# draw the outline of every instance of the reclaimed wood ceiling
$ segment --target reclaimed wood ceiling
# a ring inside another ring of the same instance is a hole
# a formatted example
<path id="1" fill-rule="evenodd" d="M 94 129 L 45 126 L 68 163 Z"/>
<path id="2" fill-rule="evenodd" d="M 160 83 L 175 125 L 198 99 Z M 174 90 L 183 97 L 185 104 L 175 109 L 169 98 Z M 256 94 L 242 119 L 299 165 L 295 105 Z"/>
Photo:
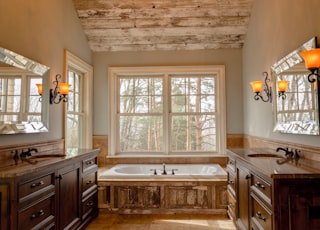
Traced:
<path id="1" fill-rule="evenodd" d="M 253 0 L 72 0 L 85 33 L 88 39 L 91 50 L 95 52 L 112 51 L 143 51 L 166 50 L 194 50 L 236 48 L 242 48 L 249 21 L 251 10 Z"/>

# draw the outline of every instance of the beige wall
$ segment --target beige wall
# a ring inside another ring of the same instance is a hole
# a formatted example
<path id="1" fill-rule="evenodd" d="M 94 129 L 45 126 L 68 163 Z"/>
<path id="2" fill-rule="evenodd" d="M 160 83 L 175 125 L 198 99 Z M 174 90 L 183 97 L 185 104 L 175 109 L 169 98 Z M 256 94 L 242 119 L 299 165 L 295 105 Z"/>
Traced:
<path id="1" fill-rule="evenodd" d="M 94 135 L 108 135 L 108 129 L 107 125 L 108 113 L 107 100 L 108 95 L 107 86 L 107 70 L 109 66 L 139 66 L 180 65 L 205 65 L 224 64 L 226 67 L 226 76 L 227 124 L 227 133 L 242 134 L 243 132 L 243 125 L 242 86 L 242 51 L 239 49 L 224 49 L 226 50 L 204 51 L 191 51 L 153 52 L 124 52 L 94 53 L 93 57 L 94 63 Z"/>
<path id="2" fill-rule="evenodd" d="M 46 65 L 51 68 L 51 79 L 53 80 L 55 75 L 59 73 L 63 74 L 63 52 L 65 48 L 87 62 L 91 64 L 91 53 L 85 36 L 78 19 L 71 0 L 29 0 L 25 1 L 19 0 L 1 0 L 0 3 L 0 46 L 9 49 Z M 11 135 L 0 135 L 0 146 L 5 145 L 17 144 L 58 139 L 63 137 L 63 108 L 61 104 L 59 105 L 50 105 L 50 132 L 43 134 Z"/>
<path id="3" fill-rule="evenodd" d="M 255 0 L 243 51 L 243 89 L 244 121 L 244 133 L 249 135 L 266 138 L 304 144 L 314 146 L 320 146 L 320 136 L 314 136 L 282 134 L 273 132 L 273 115 L 271 103 L 264 103 L 260 101 L 255 101 L 248 82 L 258 79 L 262 79 L 262 72 L 267 70 L 270 74 L 270 67 L 277 61 L 313 37 L 320 35 L 319 11 L 320 7 L 320 0 Z"/>

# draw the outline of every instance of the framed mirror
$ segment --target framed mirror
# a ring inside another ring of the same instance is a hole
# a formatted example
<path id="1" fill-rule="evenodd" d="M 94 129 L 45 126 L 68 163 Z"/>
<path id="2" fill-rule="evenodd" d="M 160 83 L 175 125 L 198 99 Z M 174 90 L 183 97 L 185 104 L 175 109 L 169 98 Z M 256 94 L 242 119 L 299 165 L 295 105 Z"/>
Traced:
<path id="1" fill-rule="evenodd" d="M 36 133 L 44 132 L 48 132 L 49 106 L 49 92 L 50 68 L 37 62 L 23 56 L 7 49 L 0 47 L 0 134 Z M 43 84 L 43 91 L 42 96 L 39 95 L 37 89 L 36 84 Z"/>
<path id="2" fill-rule="evenodd" d="M 275 125 L 274 130 L 276 132 L 296 134 L 319 135 L 319 112 L 318 91 L 317 82 L 311 84 L 308 80 L 309 70 L 305 68 L 303 59 L 300 55 L 300 51 L 312 49 L 317 47 L 317 38 L 314 37 L 273 65 L 271 68 L 273 87 L 273 91 L 274 121 Z M 278 96 L 276 84 L 279 80 L 284 80 L 288 81 L 288 86 L 284 98 Z"/>

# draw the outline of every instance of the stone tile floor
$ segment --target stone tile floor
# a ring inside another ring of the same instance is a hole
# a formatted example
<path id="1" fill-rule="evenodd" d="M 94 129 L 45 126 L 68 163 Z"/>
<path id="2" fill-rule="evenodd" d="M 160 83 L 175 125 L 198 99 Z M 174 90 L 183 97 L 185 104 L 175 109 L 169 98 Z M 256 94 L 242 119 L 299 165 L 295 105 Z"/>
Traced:
<path id="1" fill-rule="evenodd" d="M 100 230 L 104 229 L 113 230 L 236 230 L 233 222 L 225 217 L 206 215 L 175 215 L 177 214 L 169 215 L 124 215 L 108 214 L 100 213 L 99 217 L 92 222 L 85 230 Z"/>

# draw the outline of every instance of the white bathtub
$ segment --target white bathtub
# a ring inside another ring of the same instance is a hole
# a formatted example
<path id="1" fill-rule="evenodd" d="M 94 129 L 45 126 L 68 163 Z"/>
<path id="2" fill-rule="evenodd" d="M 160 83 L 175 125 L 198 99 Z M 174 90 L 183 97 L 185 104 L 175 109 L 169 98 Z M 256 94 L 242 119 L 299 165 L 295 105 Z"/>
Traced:
<path id="1" fill-rule="evenodd" d="M 163 164 L 118 164 L 107 170 L 100 173 L 99 176 L 99 180 L 113 180 L 122 179 L 135 180 L 146 179 L 157 180 L 155 179 L 164 180 L 178 180 L 203 179 L 208 179 L 212 180 L 217 179 L 226 179 L 227 175 L 224 169 L 218 164 L 165 164 L 165 170 L 167 174 L 163 175 Z"/>

